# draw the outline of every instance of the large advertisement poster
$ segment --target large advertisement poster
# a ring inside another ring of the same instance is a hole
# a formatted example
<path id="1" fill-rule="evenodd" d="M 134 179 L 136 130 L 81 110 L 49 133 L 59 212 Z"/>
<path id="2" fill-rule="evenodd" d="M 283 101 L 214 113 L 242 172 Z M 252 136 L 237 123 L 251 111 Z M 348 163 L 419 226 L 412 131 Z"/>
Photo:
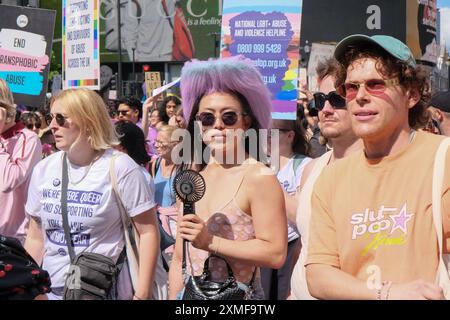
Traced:
<path id="1" fill-rule="evenodd" d="M 50 64 L 55 16 L 55 11 L 0 5 L 0 21 L 1 25 L 0 34 L 0 78 L 3 78 L 8 84 L 14 96 L 15 103 L 35 107 L 37 107 L 45 104 L 47 88 L 48 75 Z"/>
<path id="2" fill-rule="evenodd" d="M 407 44 L 411 49 L 416 59 L 421 62 L 430 66 L 434 66 L 437 61 L 438 52 L 437 37 L 437 32 L 436 28 L 437 24 L 437 5 L 436 0 L 408 0 L 407 11 Z"/>
<path id="3" fill-rule="evenodd" d="M 218 50 L 220 33 L 222 0 L 120 0 L 120 11 L 123 62 L 134 61 L 141 62 L 159 61 L 163 62 L 176 61 L 185 61 L 193 58 L 202 59 L 218 56 Z M 101 0 L 100 5 L 100 11 L 102 35 L 101 39 L 102 49 L 101 54 L 102 62 L 118 62 L 118 18 L 116 1 Z"/>
<path id="4" fill-rule="evenodd" d="M 310 45 L 313 43 L 334 43 L 338 42 L 348 35 L 359 33 L 369 35 L 383 34 L 395 37 L 402 41 L 406 41 L 405 31 L 406 27 L 406 2 L 413 1 L 417 2 L 417 0 L 308 0 L 303 1 L 302 31 L 301 46 Z"/>
<path id="5" fill-rule="evenodd" d="M 299 55 L 300 29 L 302 6 L 302 1 L 296 0 L 280 0 L 276 1 L 264 0 L 225 0 L 223 8 L 221 53 L 222 57 L 242 55 L 254 61 L 260 71 L 267 86 L 272 94 L 272 118 L 277 119 L 296 120 L 296 106 L 299 72 Z"/>
<path id="6" fill-rule="evenodd" d="M 63 54 L 62 60 L 63 64 L 63 89 L 83 87 L 96 90 L 100 89 L 100 71 L 99 48 L 99 25 L 98 0 L 63 0 L 62 38 Z"/>

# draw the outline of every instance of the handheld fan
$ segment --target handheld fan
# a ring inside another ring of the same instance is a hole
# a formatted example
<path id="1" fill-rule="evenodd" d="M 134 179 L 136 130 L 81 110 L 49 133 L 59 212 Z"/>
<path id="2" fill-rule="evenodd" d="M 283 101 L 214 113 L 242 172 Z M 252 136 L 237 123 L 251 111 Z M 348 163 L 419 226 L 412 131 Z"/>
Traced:
<path id="1" fill-rule="evenodd" d="M 175 176 L 173 184 L 173 188 L 177 196 L 183 203 L 183 214 L 195 214 L 195 202 L 198 202 L 204 195 L 206 188 L 205 182 L 202 176 L 198 172 L 191 170 L 182 170 Z"/>

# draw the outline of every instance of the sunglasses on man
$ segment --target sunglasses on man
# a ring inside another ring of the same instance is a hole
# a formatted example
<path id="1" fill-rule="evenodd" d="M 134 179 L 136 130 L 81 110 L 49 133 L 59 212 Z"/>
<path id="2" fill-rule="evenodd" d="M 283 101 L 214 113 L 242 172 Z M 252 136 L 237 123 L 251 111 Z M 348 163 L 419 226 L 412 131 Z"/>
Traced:
<path id="1" fill-rule="evenodd" d="M 228 111 L 221 114 L 221 120 L 225 126 L 232 126 L 236 124 L 240 115 L 245 116 L 248 114 L 246 113 L 240 113 L 233 111 Z M 196 116 L 196 120 L 201 122 L 202 126 L 209 127 L 213 126 L 215 123 L 217 118 L 216 117 L 213 113 L 209 112 L 202 112 Z"/>
<path id="2" fill-rule="evenodd" d="M 332 91 L 331 93 L 325 94 L 321 92 L 314 93 L 313 98 L 314 96 L 314 102 L 315 108 L 319 110 L 320 111 L 324 108 L 326 101 L 329 101 L 330 105 L 335 109 L 346 109 L 346 100 L 340 95 L 335 91 Z"/>
<path id="3" fill-rule="evenodd" d="M 366 80 L 361 83 L 353 82 L 347 82 L 340 86 L 339 92 L 342 96 L 346 98 L 347 101 L 355 99 L 359 91 L 360 87 L 364 87 L 365 90 L 370 94 L 375 96 L 383 94 L 388 87 L 395 86 L 400 83 L 396 77 L 391 79 L 372 79 Z"/>
<path id="4" fill-rule="evenodd" d="M 119 115 L 126 116 L 130 110 L 118 110 L 117 113 Z"/>

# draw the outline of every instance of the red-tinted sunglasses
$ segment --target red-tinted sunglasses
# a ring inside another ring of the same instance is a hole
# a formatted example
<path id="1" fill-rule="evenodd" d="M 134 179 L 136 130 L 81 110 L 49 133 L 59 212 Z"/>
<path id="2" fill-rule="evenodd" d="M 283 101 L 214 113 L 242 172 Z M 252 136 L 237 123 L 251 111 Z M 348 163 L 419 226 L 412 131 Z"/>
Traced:
<path id="1" fill-rule="evenodd" d="M 344 83 L 339 89 L 339 93 L 343 96 L 348 100 L 353 100 L 358 93 L 360 87 L 364 87 L 367 92 L 372 95 L 378 95 L 383 94 L 386 89 L 391 86 L 395 86 L 399 84 L 399 80 L 396 78 L 391 79 L 372 79 L 366 80 L 361 83 L 351 82 Z"/>

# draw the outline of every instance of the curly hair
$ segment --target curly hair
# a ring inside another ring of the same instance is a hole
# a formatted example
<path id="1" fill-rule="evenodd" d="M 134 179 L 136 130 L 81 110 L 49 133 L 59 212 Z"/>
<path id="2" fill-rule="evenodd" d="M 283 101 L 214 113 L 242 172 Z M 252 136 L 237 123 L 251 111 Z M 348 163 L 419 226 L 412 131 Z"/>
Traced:
<path id="1" fill-rule="evenodd" d="M 420 94 L 420 99 L 415 106 L 409 110 L 409 124 L 411 128 L 416 129 L 421 128 L 427 124 L 428 116 L 426 108 L 431 94 L 430 89 L 429 76 L 427 71 L 421 67 L 413 68 L 406 63 L 397 59 L 378 46 L 371 44 L 365 43 L 359 45 L 350 47 L 343 58 L 340 62 L 340 68 L 336 76 L 335 87 L 340 89 L 344 83 L 347 76 L 347 69 L 354 61 L 365 58 L 370 58 L 376 60 L 376 69 L 379 73 L 387 78 L 397 78 L 401 86 L 407 90 L 415 90 Z"/>

